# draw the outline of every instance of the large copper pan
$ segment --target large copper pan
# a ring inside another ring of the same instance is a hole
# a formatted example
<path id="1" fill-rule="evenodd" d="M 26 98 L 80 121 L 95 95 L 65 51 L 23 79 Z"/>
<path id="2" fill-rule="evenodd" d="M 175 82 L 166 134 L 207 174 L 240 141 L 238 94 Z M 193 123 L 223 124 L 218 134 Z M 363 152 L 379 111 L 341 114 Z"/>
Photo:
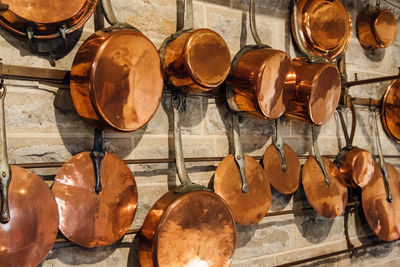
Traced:
<path id="1" fill-rule="evenodd" d="M 0 212 L 0 267 L 19 266 L 37 266 L 46 256 L 52 247 L 58 232 L 58 225 L 59 219 L 57 209 L 57 204 L 51 191 L 46 183 L 39 177 L 33 173 L 17 166 L 9 166 L 7 160 L 7 153 L 5 128 L 4 100 L 6 92 L 1 83 L 0 108 L 0 132 L 1 136 L 0 145 L 0 171 L 1 175 L 0 182 Z"/>
<path id="2" fill-rule="evenodd" d="M 386 134 L 392 139 L 398 143 L 400 143 L 400 78 L 392 82 L 387 89 L 384 95 L 382 100 L 381 115 L 382 124 Z"/>
<path id="3" fill-rule="evenodd" d="M 0 24 L 7 29 L 19 35 L 28 37 L 28 39 L 36 38 L 41 39 L 48 39 L 60 37 L 66 37 L 66 35 L 75 31 L 82 27 L 94 11 L 98 0 L 71 0 L 67 1 L 54 0 L 50 1 L 42 0 L 29 1 L 15 0 L 2 0 L 2 4 L 8 4 L 9 8 L 0 17 Z"/>
<path id="4" fill-rule="evenodd" d="M 76 110 L 82 119 L 94 127 L 109 127 L 122 131 L 132 131 L 141 128 L 153 117 L 160 103 L 163 86 L 163 82 L 160 59 L 157 50 L 151 41 L 136 29 L 126 24 L 119 23 L 113 14 L 109 0 L 103 0 L 103 7 L 112 27 L 96 32 L 84 42 L 76 54 L 71 71 L 71 94 Z"/>
<path id="5" fill-rule="evenodd" d="M 183 159 L 180 124 L 180 112 L 178 108 L 183 108 L 183 97 L 179 96 L 173 101 L 174 119 L 174 134 L 176 165 L 179 179 L 183 183 L 174 190 L 163 195 L 153 206 L 145 218 L 140 235 L 139 256 L 141 267 L 166 266 L 200 266 L 221 267 L 230 265 L 235 248 L 236 234 L 235 223 L 231 212 L 225 201 L 216 194 L 199 185 L 195 184 L 190 180 L 185 168 Z"/>

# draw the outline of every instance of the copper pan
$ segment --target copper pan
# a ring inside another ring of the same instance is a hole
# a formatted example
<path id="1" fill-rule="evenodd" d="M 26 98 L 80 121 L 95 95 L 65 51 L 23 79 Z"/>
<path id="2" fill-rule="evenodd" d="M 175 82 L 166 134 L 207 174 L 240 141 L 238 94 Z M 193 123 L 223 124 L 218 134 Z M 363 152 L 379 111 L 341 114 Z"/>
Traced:
<path id="1" fill-rule="evenodd" d="M 1 172 L 0 185 L 0 264 L 1 267 L 15 266 L 37 266 L 46 256 L 52 247 L 58 232 L 58 225 L 59 219 L 57 211 L 57 205 L 53 195 L 47 184 L 39 177 L 33 173 L 17 166 L 8 165 L 5 126 L 4 102 L 6 91 L 1 81 L 0 110 L 0 133 L 1 137 L 0 144 L 0 174 Z"/>
<path id="2" fill-rule="evenodd" d="M 140 233 L 139 256 L 141 267 L 166 266 L 205 266 L 216 267 L 229 266 L 235 249 L 236 235 L 235 223 L 231 212 L 225 201 L 216 194 L 205 188 L 192 182 L 186 171 L 183 158 L 180 123 L 180 110 L 184 110 L 184 96 L 175 96 L 173 102 L 175 157 L 178 176 L 182 184 L 173 191 L 168 192 L 159 199 L 150 210 L 145 219 Z"/>
<path id="3" fill-rule="evenodd" d="M 98 0 L 70 0 L 67 2 L 59 0 L 45 1 L 47 0 L 36 0 L 31 2 L 14 0 L 2 0 L 2 4 L 6 4 L 10 7 L 0 16 L 0 25 L 12 32 L 21 36 L 26 36 L 30 41 L 32 38 L 45 39 L 50 39 L 60 37 L 66 38 L 66 35 L 80 29 L 90 17 L 94 11 Z"/>
<path id="4" fill-rule="evenodd" d="M 71 71 L 71 79 L 70 86 L 71 94 L 76 110 L 82 119 L 94 127 L 109 127 L 122 131 L 132 131 L 141 128 L 153 117 L 160 103 L 163 87 L 163 82 L 160 59 L 157 50 L 151 41 L 138 30 L 127 24 L 118 22 L 112 10 L 109 0 L 102 0 L 102 4 L 106 17 L 112 26 L 106 29 L 97 31 L 84 42 L 76 54 Z"/>
<path id="5" fill-rule="evenodd" d="M 387 136 L 398 143 L 400 143 L 400 79 L 392 81 L 392 82 L 387 89 L 384 95 L 382 100 L 381 117 L 383 128 Z"/>
<path id="6" fill-rule="evenodd" d="M 357 35 L 361 45 L 368 48 L 385 48 L 390 46 L 394 41 L 397 35 L 398 26 L 397 25 L 397 20 L 393 13 L 389 10 L 384 9 L 380 9 L 379 5 L 374 9 L 365 11 L 358 15 L 357 20 Z"/>
<path id="7" fill-rule="evenodd" d="M 185 16 L 183 29 L 177 32 L 165 40 L 160 49 L 160 54 L 162 61 L 164 72 L 164 77 L 170 87 L 186 93 L 196 93 L 211 90 L 218 87 L 226 78 L 230 69 L 230 52 L 228 46 L 220 35 L 210 29 L 194 29 L 193 16 L 192 0 L 186 0 L 184 15 Z"/>

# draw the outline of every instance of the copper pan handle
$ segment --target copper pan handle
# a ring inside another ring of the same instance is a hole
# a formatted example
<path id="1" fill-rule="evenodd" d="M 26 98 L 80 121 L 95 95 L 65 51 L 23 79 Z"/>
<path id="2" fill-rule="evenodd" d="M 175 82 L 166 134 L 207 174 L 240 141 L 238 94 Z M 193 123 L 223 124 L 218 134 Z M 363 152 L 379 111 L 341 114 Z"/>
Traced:
<path id="1" fill-rule="evenodd" d="M 101 0 L 101 3 L 103 8 L 103 12 L 107 21 L 110 25 L 115 25 L 119 23 L 118 19 L 117 19 L 112 7 L 110 0 Z"/>
<path id="2" fill-rule="evenodd" d="M 258 34 L 256 25 L 255 6 L 255 0 L 250 0 L 249 13 L 249 18 L 251 34 L 252 34 L 253 38 L 257 45 L 263 45 L 263 44 Z M 271 47 L 267 45 L 269 48 Z"/>
<path id="3" fill-rule="evenodd" d="M 193 7 L 193 1 L 191 0 L 184 0 L 184 17 L 183 26 L 183 30 L 193 29 L 194 27 Z"/>
<path id="4" fill-rule="evenodd" d="M 318 126 L 312 125 L 311 124 L 312 134 L 312 140 L 314 152 L 314 157 L 316 160 L 323 174 L 325 183 L 329 186 L 330 185 L 330 181 L 323 161 L 319 152 L 318 143 L 317 145 L 316 127 Z"/>
<path id="5" fill-rule="evenodd" d="M 10 221 L 10 215 L 8 203 L 8 189 L 10 182 L 11 177 L 10 174 L 10 169 L 8 164 L 7 147 L 6 139 L 5 120 L 4 100 L 6 95 L 6 88 L 3 83 L 3 80 L 1 80 L 0 105 L 0 121 L 1 119 L 0 126 L 1 137 L 0 144 L 0 183 L 1 205 L 1 209 L 0 222 L 4 224 Z M 2 62 L 1 64 L 0 68 L 2 68 Z"/>
<path id="6" fill-rule="evenodd" d="M 350 137 L 349 137 L 346 125 L 344 118 L 342 109 L 340 105 L 337 108 L 337 110 L 339 117 L 343 132 L 345 138 L 346 146 L 348 149 L 352 148 L 352 143 Z"/>
<path id="7" fill-rule="evenodd" d="M 284 147 L 283 141 L 281 137 L 279 136 L 278 132 L 279 120 L 281 119 L 277 118 L 279 119 L 275 119 L 274 128 L 274 134 L 273 143 L 276 148 L 277 148 L 281 163 L 281 167 L 283 172 L 286 172 L 287 170 L 287 166 L 284 151 L 283 147 Z"/>
<path id="8" fill-rule="evenodd" d="M 4 13 L 4 12 L 8 10 L 9 6 L 10 5 L 0 2 L 0 15 Z"/>
<path id="9" fill-rule="evenodd" d="M 94 169 L 95 181 L 94 190 L 95 188 L 95 193 L 98 194 L 102 191 L 101 176 L 101 170 L 102 162 L 105 156 L 105 153 L 103 143 L 103 130 L 100 128 L 96 128 L 94 131 L 94 144 L 91 152 L 90 153 L 90 157 L 93 163 Z"/>
<path id="10" fill-rule="evenodd" d="M 245 160 L 240 140 L 240 129 L 239 124 L 238 113 L 234 112 L 232 112 L 232 130 L 234 146 L 234 159 L 239 169 L 239 171 L 241 182 L 241 189 L 242 193 L 247 194 L 249 191 L 245 169 Z"/>

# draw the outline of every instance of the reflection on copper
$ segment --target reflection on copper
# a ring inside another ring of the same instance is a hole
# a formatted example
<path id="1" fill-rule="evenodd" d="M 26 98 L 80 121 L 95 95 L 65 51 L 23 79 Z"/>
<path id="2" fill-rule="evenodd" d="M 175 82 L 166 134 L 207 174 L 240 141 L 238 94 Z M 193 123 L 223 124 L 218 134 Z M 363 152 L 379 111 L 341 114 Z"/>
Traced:
<path id="1" fill-rule="evenodd" d="M 297 3 L 300 40 L 296 40 L 296 42 L 301 42 L 303 45 L 311 54 L 319 56 L 329 60 L 334 58 L 346 51 L 349 45 L 351 36 L 351 30 L 352 26 L 350 14 L 342 4 L 340 0 L 299 0 Z M 293 14 L 292 16 L 292 32 L 294 30 Z"/>
<path id="2" fill-rule="evenodd" d="M 378 48 L 385 48 L 390 46 L 394 41 L 397 35 L 397 31 L 398 29 L 396 17 L 394 15 L 390 10 L 382 10 L 378 8 L 372 10 L 368 10 L 360 14 L 357 19 L 357 34 L 360 42 L 362 46 L 369 48 L 369 47 Z"/>
<path id="3" fill-rule="evenodd" d="M 278 150 L 274 144 L 272 144 L 267 147 L 263 157 L 263 161 L 264 169 L 268 176 L 271 184 L 277 191 L 283 194 L 291 194 L 295 192 L 298 188 L 300 184 L 300 172 L 301 168 L 299 159 L 295 151 L 285 143 L 283 147 L 286 166 L 286 171 L 282 170 L 281 160 L 279 155 Z"/>
<path id="4" fill-rule="evenodd" d="M 16 166 L 10 165 L 11 169 L 11 181 L 9 187 L 9 197 L 10 221 L 4 224 L 0 223 L 0 266 L 37 266 L 46 256 L 52 247 L 58 232 L 58 224 L 59 220 L 57 208 L 57 204 L 51 191 L 46 183 L 39 177 L 33 173 Z"/>
<path id="5" fill-rule="evenodd" d="M 310 122 L 316 125 L 322 125 L 329 121 L 333 115 L 339 101 L 341 90 L 341 81 L 339 72 L 336 66 L 330 63 L 315 63 L 311 64 L 303 58 L 295 58 L 293 61 L 294 73 L 289 76 L 290 80 L 287 83 L 284 93 L 284 97 L 287 104 L 285 115 Z M 296 78 L 295 85 L 292 81 L 294 74 Z"/>
<path id="6" fill-rule="evenodd" d="M 229 155 L 220 162 L 216 170 L 213 183 L 214 192 L 224 199 L 227 203 L 232 211 L 235 221 L 236 222 L 245 225 L 255 224 L 262 220 L 267 213 L 271 203 L 271 191 L 269 179 L 259 163 L 250 156 L 245 153 L 245 168 L 247 181 L 249 188 L 249 192 L 245 195 L 241 190 L 241 182 L 239 169 L 234 159 L 233 155 Z"/>
<path id="7" fill-rule="evenodd" d="M 235 223 L 232 215 L 224 200 L 217 195 L 206 190 L 198 190 L 183 194 L 176 194 L 173 192 L 169 192 L 159 199 L 149 212 L 144 221 L 140 235 L 139 256 L 141 267 L 166 266 L 203 266 L 216 267 L 229 266 L 232 260 L 233 253 L 235 249 L 236 233 Z"/>
<path id="8" fill-rule="evenodd" d="M 132 131 L 143 127 L 153 116 L 157 110 L 160 103 L 163 87 L 163 82 L 160 59 L 156 49 L 150 40 L 137 30 L 131 29 L 124 29 L 116 31 L 98 31 L 83 43 L 75 57 L 71 71 L 71 95 L 76 109 L 81 118 L 94 127 L 108 126 L 121 131 Z"/>
<path id="9" fill-rule="evenodd" d="M 326 158 L 322 157 L 330 182 L 329 186 L 325 183 L 323 174 L 317 162 L 314 157 L 309 157 L 303 167 L 302 174 L 302 181 L 305 193 L 309 202 L 317 213 L 328 218 L 333 218 L 341 215 L 344 210 L 348 200 L 348 192 L 347 188 L 343 183 L 343 177 L 339 170 L 333 162 Z"/>
<path id="10" fill-rule="evenodd" d="M 160 50 L 160 54 L 163 61 L 164 72 L 167 80 L 176 88 L 187 93 L 195 93 L 210 90 L 219 86 L 226 78 L 230 69 L 230 61 L 231 61 L 229 48 L 221 36 L 215 32 L 209 29 L 198 29 L 194 30 L 187 30 L 179 32 L 165 40 Z"/>
<path id="11" fill-rule="evenodd" d="M 95 193 L 94 186 L 95 180 L 93 163 L 88 152 L 83 152 L 69 159 L 62 167 L 57 174 L 52 189 L 57 201 L 60 218 L 60 230 L 67 238 L 78 245 L 86 247 L 105 246 L 113 243 L 122 238 L 132 223 L 136 210 L 138 200 L 137 189 L 134 177 L 128 166 L 120 159 L 115 155 L 111 153 L 106 153 L 101 166 L 101 175 L 102 191 L 98 194 Z"/>
<path id="12" fill-rule="evenodd" d="M 243 112 L 247 115 L 271 119 L 279 118 L 285 112 L 285 105 L 283 99 L 283 92 L 288 73 L 291 73 L 292 67 L 290 58 L 286 53 L 263 46 L 245 46 L 238 52 L 233 61 L 231 70 L 227 80 L 227 84 L 233 92 L 232 100 L 227 101 L 234 101 L 234 106 L 230 109 Z"/>
<path id="13" fill-rule="evenodd" d="M 58 37 L 57 31 L 61 25 L 65 25 L 65 27 L 69 29 L 68 33 L 75 31 L 82 27 L 94 11 L 98 0 L 69 0 L 67 5 L 65 1 L 55 0 L 50 1 L 46 0 L 25 1 L 17 0 L 2 0 L 2 3 L 10 5 L 9 6 L 8 10 L 3 13 L 0 18 L 0 24 L 7 29 L 19 35 L 27 35 L 27 26 L 33 27 L 35 38 L 54 38 Z"/>
<path id="14" fill-rule="evenodd" d="M 362 206 L 367 220 L 370 227 L 377 236 L 383 240 L 388 241 L 397 240 L 400 236 L 400 174 L 391 164 L 387 163 L 386 164 L 388 171 L 388 177 L 393 199 L 391 203 L 388 202 L 384 183 L 379 163 L 376 163 L 374 174 L 369 184 L 362 189 Z"/>
<path id="15" fill-rule="evenodd" d="M 381 114 L 382 124 L 385 131 L 387 135 L 398 143 L 400 143 L 400 78 L 392 82 L 387 89 L 383 97 L 382 103 Z"/>

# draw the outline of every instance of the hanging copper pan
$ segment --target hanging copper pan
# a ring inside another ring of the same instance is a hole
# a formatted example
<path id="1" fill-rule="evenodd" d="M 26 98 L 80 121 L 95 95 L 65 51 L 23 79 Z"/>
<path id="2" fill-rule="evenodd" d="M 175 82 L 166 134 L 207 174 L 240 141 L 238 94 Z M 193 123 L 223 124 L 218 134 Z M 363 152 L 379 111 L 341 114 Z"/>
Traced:
<path id="1" fill-rule="evenodd" d="M 173 191 L 168 192 L 157 201 L 146 216 L 140 234 L 139 259 L 142 267 L 165 266 L 200 266 L 221 267 L 230 265 L 235 248 L 236 236 L 235 223 L 231 212 L 225 201 L 216 194 L 199 185 L 195 184 L 190 180 L 185 168 L 183 158 L 180 124 L 180 112 L 177 108 L 184 109 L 184 101 L 182 96 L 178 96 L 173 100 L 174 122 L 174 134 L 176 165 L 179 179 L 183 183 Z"/>
<path id="2" fill-rule="evenodd" d="M 69 0 L 68 2 L 57 0 L 48 1 L 42 0 L 29 1 L 9 0 L 2 0 L 2 4 L 9 4 L 8 10 L 3 13 L 0 17 L 0 25 L 17 34 L 17 35 L 26 36 L 30 39 L 34 38 L 43 39 L 50 39 L 60 37 L 66 37 L 66 35 L 80 29 L 93 13 L 98 0 Z"/>
<path id="3" fill-rule="evenodd" d="M 357 18 L 357 35 L 361 45 L 368 48 L 385 48 L 390 46 L 394 41 L 397 35 L 397 30 L 398 30 L 396 17 L 394 15 L 390 10 L 380 9 L 378 5 L 375 9 L 362 12 Z"/>
<path id="4" fill-rule="evenodd" d="M 392 139 L 398 143 L 400 143 L 400 78 L 392 82 L 387 89 L 383 97 L 382 101 L 381 116 L 383 128 L 388 136 Z"/>
<path id="5" fill-rule="evenodd" d="M 151 41 L 140 32 L 131 26 L 117 21 L 112 11 L 109 0 L 103 0 L 103 6 L 107 19 L 114 26 L 96 32 L 84 42 L 76 54 L 71 71 L 71 79 L 70 86 L 71 94 L 76 110 L 82 119 L 94 127 L 109 127 L 122 131 L 131 131 L 139 129 L 149 122 L 157 110 L 160 103 L 163 87 L 163 82 L 160 59 L 157 50 Z"/>
<path id="6" fill-rule="evenodd" d="M 17 166 L 8 165 L 5 129 L 4 98 L 6 94 L 6 90 L 1 82 L 0 109 L 0 173 L 2 174 L 0 180 L 0 212 L 0 267 L 17 266 L 37 266 L 46 256 L 52 247 L 57 236 L 59 219 L 57 209 L 57 204 L 51 191 L 46 183 L 39 177 L 33 173 Z"/>

